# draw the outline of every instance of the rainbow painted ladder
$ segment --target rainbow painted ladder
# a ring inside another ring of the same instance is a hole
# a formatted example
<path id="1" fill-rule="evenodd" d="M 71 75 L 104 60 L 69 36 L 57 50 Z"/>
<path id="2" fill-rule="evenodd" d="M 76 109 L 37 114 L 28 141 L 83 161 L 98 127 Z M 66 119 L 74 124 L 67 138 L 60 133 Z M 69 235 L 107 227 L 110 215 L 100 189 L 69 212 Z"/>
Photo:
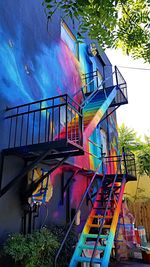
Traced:
<path id="1" fill-rule="evenodd" d="M 107 267 L 109 263 L 112 247 L 113 249 L 114 239 L 115 235 L 121 207 L 122 199 L 124 191 L 126 181 L 125 176 L 120 176 L 116 172 L 116 175 L 110 177 L 109 175 L 105 175 L 103 179 L 102 185 L 97 194 L 90 214 L 86 222 L 77 245 L 70 263 L 69 267 L 76 267 L 79 262 L 89 262 L 91 266 L 96 266 Z"/>

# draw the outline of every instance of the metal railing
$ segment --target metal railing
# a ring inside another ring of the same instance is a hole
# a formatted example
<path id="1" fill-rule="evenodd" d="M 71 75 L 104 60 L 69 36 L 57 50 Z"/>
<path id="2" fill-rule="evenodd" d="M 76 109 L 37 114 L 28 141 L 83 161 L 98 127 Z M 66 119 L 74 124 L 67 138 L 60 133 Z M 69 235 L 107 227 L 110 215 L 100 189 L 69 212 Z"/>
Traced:
<path id="1" fill-rule="evenodd" d="M 119 89 L 114 100 L 114 104 L 117 103 L 123 104 L 127 104 L 128 102 L 127 88 L 127 84 L 124 78 L 118 68 L 115 65 L 115 79 L 114 84 L 118 86 Z"/>
<path id="2" fill-rule="evenodd" d="M 58 141 L 63 139 L 68 140 L 81 146 L 82 146 L 83 142 L 82 117 L 82 110 L 79 104 L 66 94 L 63 95 L 49 98 L 17 106 L 11 108 L 7 108 L 6 112 L 6 116 L 8 129 L 8 148 L 12 148 L 25 146 L 30 145 L 43 143 L 47 143 L 53 141 Z"/>
<path id="3" fill-rule="evenodd" d="M 136 172 L 136 168 L 135 155 L 129 150 L 125 150 L 123 146 L 124 159 L 126 171 L 127 175 L 129 175 L 133 177 L 136 177 L 137 176 Z"/>
<path id="4" fill-rule="evenodd" d="M 127 90 L 127 86 L 126 82 L 124 78 L 117 67 L 115 65 L 114 71 L 111 75 L 103 80 L 100 80 L 98 73 L 98 71 L 87 73 L 83 75 L 82 76 L 83 83 L 85 83 L 84 87 L 83 85 L 83 90 L 85 94 L 94 92 L 97 89 L 103 91 L 107 97 L 111 91 L 114 87 L 115 86 L 117 86 L 118 90 L 116 95 L 115 98 L 110 106 L 114 106 L 123 104 L 127 104 L 128 102 Z M 106 82 L 112 79 L 112 86 L 106 86 Z"/>
<path id="5" fill-rule="evenodd" d="M 94 88 L 98 88 L 100 85 L 100 81 L 98 77 L 98 71 L 93 71 L 95 72 L 90 72 L 82 75 L 82 80 L 84 85 L 85 84 L 83 87 L 83 91 L 85 94 L 88 93 L 92 92 L 96 89 Z"/>
<path id="6" fill-rule="evenodd" d="M 90 263 L 90 267 L 92 267 L 93 259 L 95 256 L 96 249 L 99 241 L 100 236 L 102 232 L 103 227 L 105 222 L 105 218 L 107 214 L 109 207 L 110 203 L 113 193 L 113 191 L 115 186 L 115 182 L 116 183 L 120 168 L 122 159 L 123 159 L 123 155 L 121 155 L 118 161 L 116 172 L 114 175 L 114 179 L 113 179 L 110 191 L 108 195 L 108 198 L 106 206 L 104 211 L 103 218 L 102 218 L 100 227 L 98 231 L 97 237 L 94 247 L 92 254 Z M 105 179 L 102 181 L 105 182 Z M 103 188 L 103 184 L 102 182 L 102 186 Z"/>
<path id="7" fill-rule="evenodd" d="M 118 172 L 119 174 L 123 174 L 126 173 L 126 174 L 131 176 L 136 177 L 136 171 L 135 156 L 131 151 L 127 150 L 126 152 L 124 148 L 123 149 L 123 153 L 124 157 L 122 159 L 122 155 L 109 156 L 105 157 L 104 156 L 103 162 L 105 166 L 106 172 L 106 174 L 114 174 L 116 171 L 118 164 L 120 161 L 121 160 L 120 168 Z"/>

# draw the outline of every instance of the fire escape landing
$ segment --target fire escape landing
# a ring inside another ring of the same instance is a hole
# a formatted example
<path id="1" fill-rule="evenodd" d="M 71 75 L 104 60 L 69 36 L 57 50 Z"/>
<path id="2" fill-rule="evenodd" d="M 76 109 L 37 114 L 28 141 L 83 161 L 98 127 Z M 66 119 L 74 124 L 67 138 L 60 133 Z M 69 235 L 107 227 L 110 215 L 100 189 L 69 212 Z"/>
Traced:
<path id="1" fill-rule="evenodd" d="M 5 118 L 7 121 L 7 131 L 8 147 L 2 151 L 2 154 L 0 170 L 0 197 L 4 195 L 16 182 L 26 176 L 29 171 L 35 168 L 35 166 L 45 160 L 51 160 L 57 158 L 58 160 L 45 175 L 41 176 L 37 182 L 29 190 L 31 194 L 39 184 L 41 182 L 57 168 L 60 166 L 70 157 L 84 154 L 83 147 L 82 110 L 79 104 L 66 94 L 54 97 L 21 105 L 7 109 L 7 114 Z M 26 164 L 22 171 L 7 184 L 3 187 L 3 169 L 5 156 L 14 155 L 22 158 L 25 160 Z"/>

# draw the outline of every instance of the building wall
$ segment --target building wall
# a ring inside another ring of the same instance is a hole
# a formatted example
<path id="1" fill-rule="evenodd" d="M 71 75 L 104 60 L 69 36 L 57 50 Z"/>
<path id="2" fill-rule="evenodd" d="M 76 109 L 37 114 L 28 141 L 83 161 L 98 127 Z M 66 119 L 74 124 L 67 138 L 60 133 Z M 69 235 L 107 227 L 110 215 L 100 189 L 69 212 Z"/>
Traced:
<path id="1" fill-rule="evenodd" d="M 42 1 L 31 0 L 22 1 L 12 0 L 14 1 L 5 0 L 0 2 L 0 63 L 0 91 L 1 95 L 0 102 L 0 130 L 1 134 L 0 143 L 0 149 L 7 148 L 7 121 L 4 120 L 6 108 L 61 94 L 67 93 L 81 103 L 82 99 L 82 95 L 77 93 L 82 84 L 81 79 L 81 75 L 83 72 L 99 70 L 103 78 L 106 78 L 111 72 L 110 62 L 103 52 L 96 57 L 89 57 L 87 51 L 85 44 L 79 44 L 79 56 L 75 54 L 66 37 L 61 32 L 60 14 L 55 14 L 52 21 L 48 26 L 42 5 Z M 17 232 L 21 230 L 22 220 L 22 204 L 20 198 L 21 191 L 23 190 L 18 183 L 0 199 L 0 213 L 4 215 L 0 218 L 0 232 L 1 240 L 5 239 L 7 234 L 14 231 Z M 48 215 L 45 221 L 45 206 L 43 205 L 40 210 L 39 219 L 36 221 L 39 228 L 43 223 L 50 224 L 51 222 L 66 223 L 66 202 L 63 206 L 60 202 L 62 169 L 58 169 L 51 177 L 53 188 L 53 195 L 50 201 L 47 205 Z M 85 139 L 85 146 L 87 150 L 85 156 L 71 159 L 71 164 L 92 169 L 96 169 L 99 164 L 100 148 L 96 148 Z M 116 136 L 116 128 L 112 121 L 108 120 L 98 125 L 89 139 L 101 145 L 100 130 L 101 126 L 106 131 L 108 146 L 110 151 L 114 149 L 113 141 Z M 5 167 L 3 173 L 3 186 L 22 170 L 26 163 L 20 158 L 8 156 L 5 160 Z M 75 181 L 70 188 L 70 197 L 71 207 L 76 209 L 87 186 L 87 178 L 77 174 Z M 69 177 L 70 171 L 65 173 L 65 181 Z M 91 42 L 87 37 L 85 43 L 88 44 Z M 70 29 L 76 33 L 71 24 Z M 89 154 L 95 154 L 96 158 Z M 89 207 L 85 205 L 87 212 Z M 111 85 L 112 80 L 108 81 Z"/>
<path id="2" fill-rule="evenodd" d="M 146 175 L 141 175 L 143 176 L 138 176 L 138 177 L 137 181 L 128 182 L 126 185 L 125 190 L 125 195 L 132 203 L 135 200 L 141 202 L 149 201 L 150 199 L 150 188 L 146 185 L 148 185 L 149 181 L 150 178 Z"/>

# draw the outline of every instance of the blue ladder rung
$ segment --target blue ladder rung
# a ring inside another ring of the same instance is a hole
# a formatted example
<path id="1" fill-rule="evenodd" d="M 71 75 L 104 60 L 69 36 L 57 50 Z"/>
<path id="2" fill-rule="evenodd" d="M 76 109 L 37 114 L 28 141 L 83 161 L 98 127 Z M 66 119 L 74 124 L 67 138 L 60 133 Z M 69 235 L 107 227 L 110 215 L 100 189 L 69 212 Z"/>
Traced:
<path id="1" fill-rule="evenodd" d="M 94 250 L 94 245 L 82 244 L 84 245 L 79 246 L 83 251 L 83 249 Z M 104 251 L 105 250 L 105 246 L 98 246 L 97 245 L 96 250 L 100 251 Z"/>
<path id="2" fill-rule="evenodd" d="M 79 256 L 81 257 L 77 257 L 76 261 L 81 262 L 91 262 L 91 258 L 87 257 L 83 257 Z M 97 263 L 100 264 L 102 260 L 97 258 L 93 258 L 92 261 L 93 263 Z"/>
<path id="3" fill-rule="evenodd" d="M 85 234 L 83 235 L 87 238 L 96 238 L 99 236 L 96 234 Z M 100 234 L 99 239 L 107 239 L 108 237 L 108 235 L 101 235 Z"/>

